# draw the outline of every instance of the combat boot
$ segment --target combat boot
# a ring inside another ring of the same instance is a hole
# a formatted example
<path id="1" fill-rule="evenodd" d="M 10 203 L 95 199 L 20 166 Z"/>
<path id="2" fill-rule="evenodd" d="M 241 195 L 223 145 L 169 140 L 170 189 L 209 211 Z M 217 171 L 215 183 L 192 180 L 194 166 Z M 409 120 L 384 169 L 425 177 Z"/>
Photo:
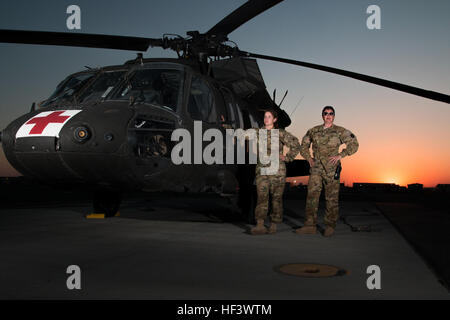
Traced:
<path id="1" fill-rule="evenodd" d="M 257 225 L 250 230 L 250 233 L 253 235 L 260 235 L 267 234 L 267 229 L 264 225 L 264 220 L 262 219 L 258 219 L 257 221 Z"/>
<path id="2" fill-rule="evenodd" d="M 334 233 L 334 228 L 329 226 L 328 225 L 325 229 L 323 236 L 324 235 L 326 237 L 331 237 Z"/>
<path id="3" fill-rule="evenodd" d="M 316 226 L 308 226 L 306 225 L 302 227 L 295 230 L 296 233 L 299 234 L 315 234 L 317 233 L 317 229 Z"/>
<path id="4" fill-rule="evenodd" d="M 269 234 L 273 234 L 276 233 L 277 229 L 277 224 L 273 222 L 271 222 L 270 227 L 269 225 L 268 232 Z"/>

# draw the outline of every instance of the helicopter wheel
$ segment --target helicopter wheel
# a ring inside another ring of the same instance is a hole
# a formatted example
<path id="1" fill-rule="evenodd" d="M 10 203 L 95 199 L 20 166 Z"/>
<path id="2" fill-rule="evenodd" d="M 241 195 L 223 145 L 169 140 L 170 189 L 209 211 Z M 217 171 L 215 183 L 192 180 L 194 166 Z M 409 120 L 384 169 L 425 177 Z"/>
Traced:
<path id="1" fill-rule="evenodd" d="M 101 213 L 105 214 L 105 217 L 113 217 L 119 210 L 122 198 L 122 192 L 116 189 L 112 188 L 101 187 L 94 191 L 93 208 L 95 213 Z"/>

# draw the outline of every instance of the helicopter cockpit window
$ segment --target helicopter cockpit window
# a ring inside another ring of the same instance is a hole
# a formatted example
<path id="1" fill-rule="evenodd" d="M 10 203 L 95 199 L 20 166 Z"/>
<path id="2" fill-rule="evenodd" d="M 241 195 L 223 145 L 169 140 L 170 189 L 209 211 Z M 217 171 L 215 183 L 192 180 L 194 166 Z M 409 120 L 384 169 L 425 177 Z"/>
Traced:
<path id="1" fill-rule="evenodd" d="M 106 98 L 112 90 L 123 78 L 125 74 L 126 70 L 121 70 L 119 71 L 111 71 L 105 72 L 95 79 L 93 83 L 84 91 L 79 99 L 79 102 L 85 102 L 97 100 Z"/>
<path id="2" fill-rule="evenodd" d="M 94 72 L 90 73 L 84 73 L 75 75 L 66 81 L 60 83 L 53 94 L 43 103 L 42 103 L 40 107 L 44 107 L 50 105 L 50 104 L 58 101 L 70 99 L 75 93 L 79 90 L 93 77 L 95 73 Z"/>
<path id="3" fill-rule="evenodd" d="M 113 98 L 120 99 L 128 99 L 133 96 L 137 102 L 142 102 L 151 103 L 167 107 L 176 112 L 178 101 L 178 94 L 180 89 L 181 77 L 180 71 L 168 69 L 141 69 L 136 71 L 130 79 L 119 89 L 117 95 Z"/>
<path id="4" fill-rule="evenodd" d="M 211 123 L 217 123 L 217 114 L 214 102 L 214 98 L 213 93 L 205 81 L 199 78 L 194 77 L 191 83 L 191 87 L 188 105 L 188 112 L 193 120 L 199 120 Z"/>

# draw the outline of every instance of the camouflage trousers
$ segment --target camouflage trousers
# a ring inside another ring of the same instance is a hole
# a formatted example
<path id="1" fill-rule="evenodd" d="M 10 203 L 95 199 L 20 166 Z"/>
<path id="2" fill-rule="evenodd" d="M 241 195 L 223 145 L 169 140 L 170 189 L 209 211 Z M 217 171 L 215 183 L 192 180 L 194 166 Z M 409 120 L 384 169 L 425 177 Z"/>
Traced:
<path id="1" fill-rule="evenodd" d="M 270 216 L 272 222 L 277 223 L 281 223 L 283 214 L 283 201 L 282 199 L 285 186 L 285 175 L 257 175 L 256 178 L 257 200 L 257 204 L 255 210 L 255 216 L 256 220 L 265 219 L 269 210 L 269 202 L 270 196 L 272 199 L 272 208 Z"/>
<path id="2" fill-rule="evenodd" d="M 328 173 L 322 168 L 312 168 L 310 177 L 309 179 L 305 213 L 306 218 L 305 225 L 309 226 L 316 225 L 317 221 L 317 214 L 319 203 L 319 199 L 323 186 L 325 190 L 325 195 L 326 205 L 324 221 L 326 225 L 335 228 L 337 222 L 339 217 L 339 209 L 338 202 L 339 196 L 340 180 L 334 180 L 334 172 Z"/>

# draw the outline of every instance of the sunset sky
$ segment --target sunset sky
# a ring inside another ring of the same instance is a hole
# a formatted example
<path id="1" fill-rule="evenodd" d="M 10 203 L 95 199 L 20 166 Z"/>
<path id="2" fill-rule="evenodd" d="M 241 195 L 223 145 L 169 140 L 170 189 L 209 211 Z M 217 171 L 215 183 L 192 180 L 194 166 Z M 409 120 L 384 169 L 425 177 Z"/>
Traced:
<path id="1" fill-rule="evenodd" d="M 345 0 L 339 1 L 325 0 L 286 0 L 241 27 L 229 35 L 241 50 L 316 63 L 366 74 L 439 92 L 450 94 L 450 0 L 397 0 L 383 1 Z M 357 182 L 383 182 L 400 184 L 423 183 L 425 187 L 433 187 L 439 183 L 450 183 L 450 105 L 438 102 L 332 74 L 268 61 L 258 61 L 270 94 L 277 87 L 278 102 L 286 90 L 290 90 L 282 106 L 290 114 L 301 98 L 302 102 L 292 117 L 292 125 L 286 129 L 301 139 L 309 128 L 321 123 L 321 110 L 324 105 L 333 105 L 336 110 L 336 124 L 349 128 L 357 137 L 361 147 L 355 155 L 344 159 L 341 180 L 347 185 Z M 66 27 L 66 8 L 73 3 L 81 7 L 81 30 L 76 32 L 155 37 L 161 37 L 164 32 L 183 35 L 190 30 L 205 31 L 246 1 L 201 0 L 181 1 L 168 0 L 114 1 L 19 1 L 0 2 L 0 29 L 15 29 L 69 32 Z M 118 64 L 135 57 L 133 52 L 96 49 L 7 44 L 0 44 L 0 130 L 4 129 L 12 120 L 29 111 L 32 101 L 38 102 L 49 96 L 59 82 L 69 74 L 84 68 Z M 366 25 L 367 6 L 377 4 L 381 9 L 381 30 L 369 30 Z M 16 175 L 0 152 L 0 176 Z M 174 57 L 175 53 L 151 48 L 144 57 Z"/>

